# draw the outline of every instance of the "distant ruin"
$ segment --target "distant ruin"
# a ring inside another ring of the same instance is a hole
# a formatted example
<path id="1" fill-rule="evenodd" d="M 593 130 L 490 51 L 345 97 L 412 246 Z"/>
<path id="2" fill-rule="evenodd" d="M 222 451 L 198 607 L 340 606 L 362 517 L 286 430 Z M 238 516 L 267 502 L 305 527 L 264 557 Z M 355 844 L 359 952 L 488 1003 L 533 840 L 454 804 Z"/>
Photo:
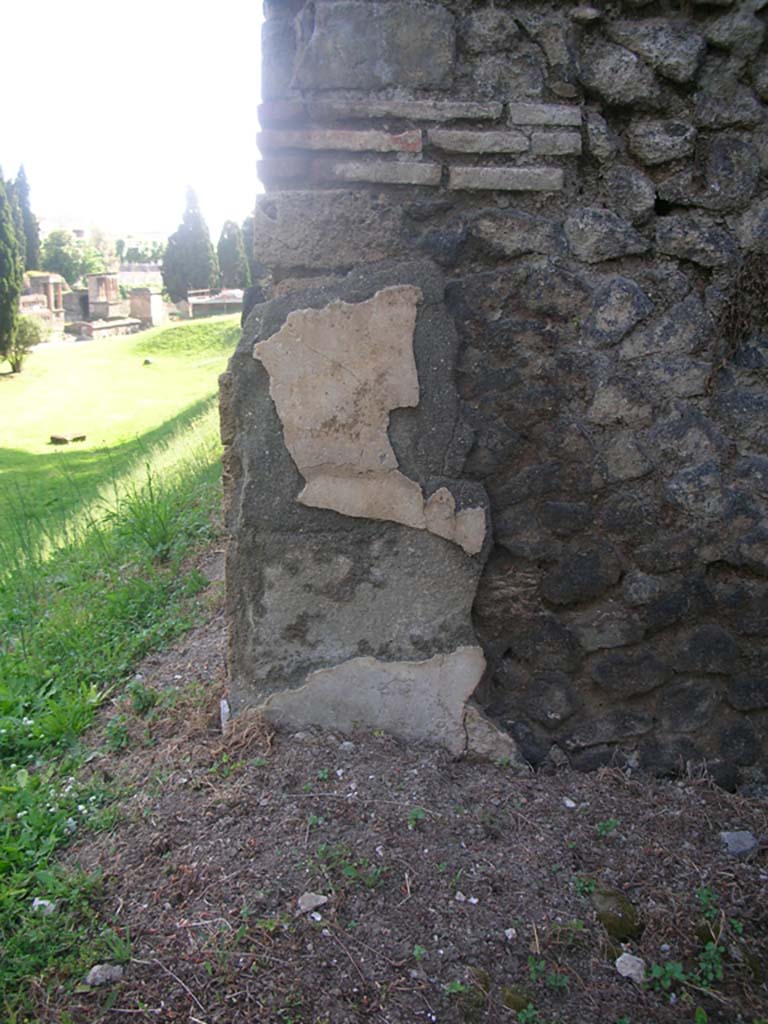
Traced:
<path id="1" fill-rule="evenodd" d="M 612 4 L 269 0 L 263 39 L 262 182 L 255 218 L 255 254 L 272 275 L 272 298 L 251 312 L 221 389 L 229 545 L 227 575 L 232 709 L 258 704 L 276 722 L 376 728 L 535 765 L 632 764 L 665 774 L 703 760 L 724 784 L 761 776 L 768 752 L 768 333 L 756 295 L 765 285 L 756 260 L 768 250 L 768 2 L 627 0 Z"/>

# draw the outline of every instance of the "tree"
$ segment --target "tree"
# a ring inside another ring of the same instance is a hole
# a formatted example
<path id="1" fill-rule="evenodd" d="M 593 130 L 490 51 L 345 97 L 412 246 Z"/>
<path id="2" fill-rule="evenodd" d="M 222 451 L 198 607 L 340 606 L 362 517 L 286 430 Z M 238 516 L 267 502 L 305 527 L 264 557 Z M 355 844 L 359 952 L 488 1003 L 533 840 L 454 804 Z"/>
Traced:
<path id="1" fill-rule="evenodd" d="M 71 233 L 62 229 L 56 229 L 46 236 L 42 246 L 42 268 L 46 271 L 60 274 L 72 287 L 81 275 L 81 253 Z"/>
<path id="2" fill-rule="evenodd" d="M 0 355 L 6 357 L 13 345 L 19 313 L 19 299 L 22 291 L 24 267 L 20 249 L 16 238 L 13 221 L 13 212 L 0 171 Z"/>
<path id="3" fill-rule="evenodd" d="M 23 164 L 19 170 L 14 186 L 24 224 L 25 250 L 25 270 L 34 270 L 40 267 L 40 248 L 39 225 L 37 219 L 31 211 L 29 196 L 29 186 Z"/>
<path id="4" fill-rule="evenodd" d="M 163 262 L 162 272 L 164 285 L 172 301 L 177 302 L 186 299 L 190 290 L 214 288 L 218 285 L 219 272 L 216 255 L 210 240 L 209 232 L 199 208 L 197 198 L 193 190 L 188 188 L 184 216 L 179 228 L 169 238 Z"/>
<path id="5" fill-rule="evenodd" d="M 43 340 L 44 334 L 39 322 L 29 317 L 23 316 L 19 319 L 11 346 L 6 354 L 8 360 L 14 373 L 20 373 L 27 355 L 32 347 L 38 344 Z"/>
<path id="6" fill-rule="evenodd" d="M 24 221 L 17 190 L 14 183 L 10 181 L 6 183 L 6 191 L 11 207 L 14 228 L 14 232 L 19 251 L 19 255 L 22 262 L 22 266 L 26 269 L 26 243 L 24 229 Z"/>
<path id="7" fill-rule="evenodd" d="M 234 222 L 228 219 L 223 226 L 217 248 L 218 258 L 223 288 L 240 288 L 245 289 L 251 286 L 250 269 L 243 243 L 243 234 L 239 226 Z"/>

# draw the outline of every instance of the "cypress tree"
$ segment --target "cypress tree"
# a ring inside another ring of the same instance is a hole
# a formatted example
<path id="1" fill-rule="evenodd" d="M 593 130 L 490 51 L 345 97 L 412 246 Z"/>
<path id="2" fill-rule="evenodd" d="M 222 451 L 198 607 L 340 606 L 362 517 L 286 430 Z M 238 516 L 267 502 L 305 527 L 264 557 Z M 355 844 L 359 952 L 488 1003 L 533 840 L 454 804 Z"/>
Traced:
<path id="1" fill-rule="evenodd" d="M 22 266 L 26 269 L 26 245 L 23 216 L 15 183 L 9 180 L 6 184 L 6 193 L 11 206 L 12 217 L 13 221 L 15 238 L 19 251 L 19 256 L 22 262 Z"/>
<path id="2" fill-rule="evenodd" d="M 24 267 L 14 228 L 12 206 L 0 171 L 0 356 L 6 357 L 12 346 L 19 315 L 19 299 L 22 290 Z"/>
<path id="3" fill-rule="evenodd" d="M 243 234 L 240 228 L 235 222 L 228 220 L 223 226 L 217 248 L 218 257 L 223 287 L 247 289 L 251 284 L 250 266 L 247 260 L 243 242 Z"/>
<path id="4" fill-rule="evenodd" d="M 40 243 L 39 224 L 31 209 L 29 197 L 29 186 L 23 164 L 19 170 L 14 186 L 14 190 L 17 197 L 23 220 L 24 231 L 25 265 L 25 270 L 35 270 L 40 268 Z"/>
<path id="5" fill-rule="evenodd" d="M 214 288 L 218 287 L 219 269 L 215 251 L 212 246 L 208 229 L 200 211 L 196 195 L 192 189 L 188 187 L 185 212 L 179 228 L 169 237 L 163 261 L 163 283 L 172 301 L 177 302 L 186 299 L 190 290 Z"/>

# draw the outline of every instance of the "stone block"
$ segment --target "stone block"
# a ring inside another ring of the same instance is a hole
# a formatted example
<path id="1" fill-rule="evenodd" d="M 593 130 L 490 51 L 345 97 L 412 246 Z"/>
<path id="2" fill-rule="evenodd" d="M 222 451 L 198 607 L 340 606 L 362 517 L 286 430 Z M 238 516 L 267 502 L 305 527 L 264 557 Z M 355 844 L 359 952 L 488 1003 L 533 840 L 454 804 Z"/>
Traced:
<path id="1" fill-rule="evenodd" d="M 629 151 L 644 164 L 652 166 L 689 156 L 695 151 L 696 130 L 688 122 L 677 120 L 658 120 L 642 119 L 631 122 L 627 134 Z"/>
<path id="2" fill-rule="evenodd" d="M 340 0 L 333 2 L 319 0 L 314 6 L 314 19 L 308 37 L 301 40 L 297 57 L 293 83 L 295 87 L 310 90 L 335 89 L 355 89 L 370 90 L 391 86 L 444 89 L 451 86 L 455 43 L 454 17 L 443 7 L 417 2 L 366 3 L 359 0 Z"/>
<path id="3" fill-rule="evenodd" d="M 618 165 L 608 169 L 602 178 L 603 190 L 602 194 L 606 205 L 636 224 L 646 221 L 654 211 L 656 198 L 656 186 L 650 178 L 636 167 L 624 165 Z"/>
<path id="4" fill-rule="evenodd" d="M 511 125 L 536 125 L 581 127 L 582 113 L 580 106 L 574 106 L 538 103 L 512 102 L 508 104 L 508 120 Z"/>
<path id="5" fill-rule="evenodd" d="M 529 140 L 523 132 L 479 131 L 448 129 L 429 129 L 428 134 L 429 143 L 448 152 L 479 153 L 518 153 L 528 151 L 530 144 Z"/>
<path id="6" fill-rule="evenodd" d="M 704 348 L 711 330 L 711 322 L 697 294 L 693 293 L 680 302 L 675 303 L 657 319 L 635 330 L 622 344 L 621 353 L 623 358 L 638 358 L 654 355 L 687 354 Z"/>
<path id="7" fill-rule="evenodd" d="M 621 573 L 621 563 L 615 549 L 609 544 L 602 542 L 583 543 L 564 555 L 557 564 L 546 573 L 541 583 L 541 592 L 546 600 L 556 605 L 567 606 L 599 597 L 619 580 Z"/>
<path id="8" fill-rule="evenodd" d="M 456 190 L 535 191 L 561 191 L 564 183 L 563 171 L 559 168 L 549 167 L 518 167 L 514 168 L 492 167 L 474 167 L 452 166 L 449 173 L 449 188 Z"/>
<path id="9" fill-rule="evenodd" d="M 609 480 L 615 482 L 638 479 L 653 471 L 653 465 L 631 432 L 623 432 L 611 438 L 605 448 L 603 453 Z"/>
<path id="10" fill-rule="evenodd" d="M 720 755 L 727 761 L 742 766 L 751 766 L 757 761 L 761 754 L 762 744 L 750 723 L 745 719 L 721 730 L 720 735 Z"/>
<path id="11" fill-rule="evenodd" d="M 576 155 L 581 154 L 582 148 L 581 134 L 574 132 L 533 132 L 531 139 L 531 148 L 533 156 L 553 156 Z"/>
<path id="12" fill-rule="evenodd" d="M 441 181 L 442 170 L 439 164 L 409 162 L 377 161 L 367 161 L 353 162 L 336 162 L 332 167 L 332 175 L 335 180 L 342 181 L 421 186 L 438 186 Z"/>
<path id="13" fill-rule="evenodd" d="M 580 79 L 583 86 L 590 92 L 595 94 L 608 104 L 620 106 L 656 106 L 660 99 L 660 90 L 652 70 L 631 49 L 601 40 L 587 43 L 582 51 Z"/>
<path id="14" fill-rule="evenodd" d="M 602 347 L 616 344 L 633 328 L 652 312 L 654 305 L 652 301 L 634 280 L 621 276 L 615 276 L 595 290 L 591 309 L 583 325 L 584 335 L 592 342 Z"/>
<path id="15" fill-rule="evenodd" d="M 642 21 L 613 21 L 608 24 L 608 33 L 613 41 L 631 50 L 642 58 L 663 76 L 679 83 L 689 82 L 694 78 L 706 50 L 706 39 L 692 28 L 690 22 L 676 22 L 667 18 L 649 18 Z"/>
<path id="16" fill-rule="evenodd" d="M 672 669 L 652 651 L 644 650 L 638 650 L 631 652 L 616 652 L 603 656 L 593 663 L 591 671 L 592 678 L 599 687 L 618 697 L 625 698 L 636 696 L 650 692 L 666 684 L 672 676 Z"/>
<path id="17" fill-rule="evenodd" d="M 564 743 L 567 750 L 576 750 L 606 744 L 610 744 L 641 736 L 649 732 L 653 726 L 653 718 L 648 712 L 617 711 L 609 715 L 581 724 L 566 737 Z M 611 759 L 609 750 L 608 757 L 603 763 L 609 763 Z"/>
<path id="18" fill-rule="evenodd" d="M 680 642 L 675 660 L 675 669 L 680 672 L 708 674 L 731 674 L 735 669 L 738 658 L 738 646 L 732 635 L 721 626 L 714 624 L 707 624 L 695 628 L 682 637 Z"/>
<path id="19" fill-rule="evenodd" d="M 569 625 L 584 650 L 590 653 L 599 650 L 620 647 L 636 643 L 643 639 L 645 630 L 640 619 L 621 604 L 611 602 L 578 614 L 569 620 Z"/>
<path id="20" fill-rule="evenodd" d="M 633 570 L 625 575 L 622 581 L 622 595 L 625 602 L 631 607 L 641 607 L 650 603 L 662 595 L 664 591 L 664 581 L 637 570 Z"/>
<path id="21" fill-rule="evenodd" d="M 280 155 L 257 161 L 257 173 L 260 181 L 267 189 L 296 188 L 302 184 L 306 184 L 312 177 L 312 163 L 308 155 Z"/>
<path id="22" fill-rule="evenodd" d="M 428 99 L 424 100 L 394 97 L 381 97 L 374 95 L 361 100 L 358 96 L 344 97 L 312 97 L 306 100 L 306 108 L 310 116 L 316 119 L 363 118 L 367 119 L 396 118 L 408 121 L 438 122 L 443 123 L 454 121 L 485 121 L 498 120 L 503 112 L 503 103 L 496 101 L 485 102 L 439 99 Z"/>
<path id="23" fill-rule="evenodd" d="M 694 118 L 697 126 L 708 129 L 720 129 L 735 126 L 750 128 L 758 126 L 763 121 L 763 109 L 751 89 L 740 82 L 732 70 L 725 68 L 707 76 L 701 89 L 694 96 Z"/>
<path id="24" fill-rule="evenodd" d="M 478 97 L 501 98 L 513 102 L 539 100 L 544 93 L 545 79 L 545 63 L 539 51 L 533 48 L 526 50 L 526 46 L 517 46 L 513 53 L 482 55 L 474 61 L 472 82 L 473 90 Z"/>
<path id="25" fill-rule="evenodd" d="M 470 53 L 479 53 L 503 51 L 510 48 L 519 35 L 520 30 L 510 11 L 492 8 L 487 8 L 469 14 L 460 24 L 460 33 L 463 47 Z"/>
<path id="26" fill-rule="evenodd" d="M 701 216 L 695 215 L 673 215 L 658 219 L 656 229 L 656 246 L 660 253 L 688 260 L 706 267 L 732 266 L 738 256 L 738 250 L 734 239 L 727 231 Z"/>
<path id="27" fill-rule="evenodd" d="M 266 101 L 283 96 L 290 92 L 296 48 L 295 26 L 291 18 L 277 18 L 264 22 L 262 29 L 262 95 Z"/>
<path id="28" fill-rule="evenodd" d="M 420 153 L 422 148 L 421 131 L 408 131 L 396 134 L 377 130 L 350 130 L 330 129 L 270 130 L 261 132 L 257 137 L 257 144 L 262 152 L 278 149 L 332 150 L 343 150 L 359 152 L 393 152 Z"/>
<path id="29" fill-rule="evenodd" d="M 732 707 L 742 711 L 760 710 L 768 708 L 768 669 L 760 673 L 750 673 L 738 674 L 729 680 L 727 698 Z"/>
<path id="30" fill-rule="evenodd" d="M 662 727 L 667 731 L 685 733 L 698 731 L 709 724 L 720 701 L 719 691 L 710 679 L 700 679 L 694 678 L 679 682 L 665 689 L 659 702 L 658 708 L 661 718 Z"/>
<path id="31" fill-rule="evenodd" d="M 569 676 L 562 672 L 551 671 L 539 673 L 533 677 L 521 702 L 521 706 L 526 716 L 548 729 L 553 729 L 558 727 L 575 713 L 579 705 Z"/>
<path id="32" fill-rule="evenodd" d="M 554 255 L 563 254 L 566 249 L 565 238 L 560 224 L 543 217 L 534 216 L 514 209 L 500 211 L 490 211 L 484 212 L 471 222 L 469 230 L 470 236 L 481 244 L 482 248 L 499 255 L 516 256 L 531 253 Z"/>
<path id="33" fill-rule="evenodd" d="M 705 27 L 706 40 L 715 46 L 727 49 L 736 56 L 742 58 L 754 58 L 759 51 L 765 36 L 765 24 L 755 13 L 752 3 L 741 4 L 736 10 L 711 20 Z"/>
<path id="34" fill-rule="evenodd" d="M 254 249 L 261 261 L 273 268 L 295 268 L 328 269 L 349 267 L 361 262 L 385 259 L 398 255 L 402 250 L 402 211 L 394 205 L 382 202 L 364 192 L 334 191 L 272 193 L 257 200 L 254 217 Z"/>
<path id="35" fill-rule="evenodd" d="M 646 252 L 650 244 L 626 221 L 613 212 L 597 207 L 582 207 L 573 209 L 565 221 L 564 228 L 571 250 L 576 257 L 589 263 L 593 263 Z"/>
<path id="36" fill-rule="evenodd" d="M 595 159 L 602 163 L 611 160 L 617 151 L 618 145 L 616 137 L 603 117 L 595 111 L 588 111 L 586 119 L 586 127 L 588 151 Z"/>

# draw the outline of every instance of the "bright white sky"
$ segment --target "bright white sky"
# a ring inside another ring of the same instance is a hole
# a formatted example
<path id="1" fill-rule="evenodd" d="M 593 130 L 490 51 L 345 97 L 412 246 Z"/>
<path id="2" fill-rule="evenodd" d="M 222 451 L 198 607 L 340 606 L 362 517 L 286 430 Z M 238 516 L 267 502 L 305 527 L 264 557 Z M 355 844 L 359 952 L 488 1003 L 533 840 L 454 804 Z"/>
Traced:
<path id="1" fill-rule="evenodd" d="M 224 219 L 240 221 L 251 211 L 258 187 L 255 142 L 260 86 L 261 0 L 225 0 L 216 4 L 197 0 L 133 0 L 127 5 L 103 0 L 40 0 L 35 4 L 2 2 L 2 61 L 0 65 L 0 164 L 5 178 L 13 177 L 23 162 L 30 185 L 32 209 L 40 219 L 89 228 L 97 226 L 114 235 L 157 233 L 165 237 L 177 227 L 183 213 L 187 183 L 195 189 L 215 245 Z"/>

